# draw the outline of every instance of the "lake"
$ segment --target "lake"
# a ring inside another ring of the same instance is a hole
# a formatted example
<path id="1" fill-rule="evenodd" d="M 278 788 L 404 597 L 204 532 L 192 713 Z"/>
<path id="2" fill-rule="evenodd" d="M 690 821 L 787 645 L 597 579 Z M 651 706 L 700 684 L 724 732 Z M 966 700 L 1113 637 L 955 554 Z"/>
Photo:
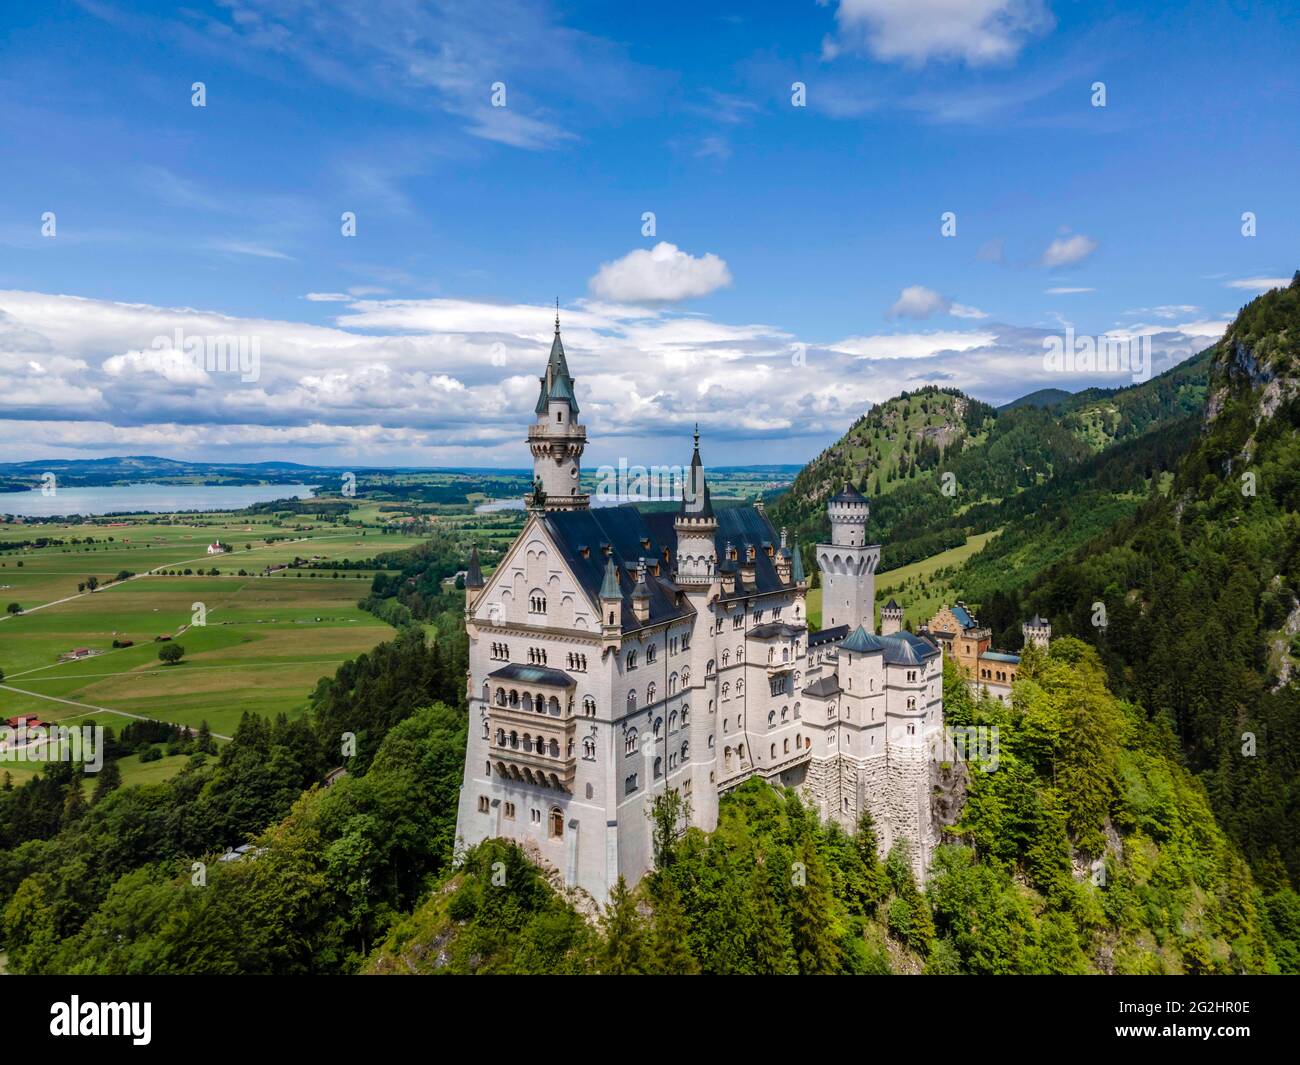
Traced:
<path id="1" fill-rule="evenodd" d="M 54 494 L 45 495 L 39 488 L 24 492 L 0 493 L 0 513 L 26 517 L 49 517 L 67 515 L 92 516 L 119 513 L 158 513 L 239 510 L 252 504 L 279 499 L 313 497 L 317 485 L 257 485 L 245 486 L 167 485 L 144 483 L 124 486 L 58 488 Z"/>

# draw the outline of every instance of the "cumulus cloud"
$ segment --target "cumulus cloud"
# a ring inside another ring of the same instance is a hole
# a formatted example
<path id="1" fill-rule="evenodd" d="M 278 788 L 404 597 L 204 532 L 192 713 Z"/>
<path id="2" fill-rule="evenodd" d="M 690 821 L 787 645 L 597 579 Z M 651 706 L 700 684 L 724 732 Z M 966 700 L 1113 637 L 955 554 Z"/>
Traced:
<path id="1" fill-rule="evenodd" d="M 697 258 L 668 242 L 661 242 L 651 249 L 636 249 L 619 259 L 603 264 L 589 282 L 589 289 L 598 297 L 614 301 L 641 302 L 672 302 L 703 296 L 732 284 L 732 278 L 725 261 L 710 252 Z"/>
<path id="2" fill-rule="evenodd" d="M 985 312 L 973 307 L 955 303 L 934 290 L 922 285 L 914 285 L 903 288 L 898 298 L 890 307 L 888 313 L 890 317 L 899 318 L 926 319 L 936 314 L 942 313 L 962 318 L 987 318 Z"/>
<path id="3" fill-rule="evenodd" d="M 553 329 L 554 307 L 457 299 L 358 299 L 337 307 L 331 324 L 322 325 L 30 292 L 0 291 L 0 452 L 13 459 L 139 453 L 249 461 L 275 458 L 324 463 L 527 467 L 530 458 L 524 441 Z M 693 422 L 703 426 L 709 462 L 798 462 L 822 449 L 874 403 L 929 382 L 954 386 L 991 402 L 1002 402 L 1046 385 L 1071 388 L 1128 384 L 1122 376 L 1063 377 L 1043 369 L 1044 331 L 981 320 L 977 327 L 851 335 L 828 344 L 766 322 L 723 322 L 702 314 L 595 299 L 562 309 L 565 346 L 589 436 L 586 463 L 686 461 Z M 1127 334 L 1152 337 L 1156 373 L 1202 349 L 1221 333 L 1227 322 L 1192 316 L 1173 324 L 1151 316 L 1154 323 L 1132 325 Z M 239 337 L 257 341 L 261 357 L 256 378 L 169 358 L 178 329 L 184 338 Z"/>
<path id="4" fill-rule="evenodd" d="M 841 52 L 865 50 L 877 59 L 919 64 L 931 59 L 961 60 L 973 66 L 1005 61 L 1015 57 L 1030 37 L 1051 31 L 1055 22 L 1042 0 L 839 0 L 836 15 L 838 34 L 823 41 L 823 55 L 832 59 Z"/>
<path id="5" fill-rule="evenodd" d="M 1043 266 L 1051 268 L 1078 264 L 1089 258 L 1098 246 L 1098 241 L 1081 234 L 1065 237 L 1059 237 L 1053 240 L 1044 251 L 1041 260 Z"/>

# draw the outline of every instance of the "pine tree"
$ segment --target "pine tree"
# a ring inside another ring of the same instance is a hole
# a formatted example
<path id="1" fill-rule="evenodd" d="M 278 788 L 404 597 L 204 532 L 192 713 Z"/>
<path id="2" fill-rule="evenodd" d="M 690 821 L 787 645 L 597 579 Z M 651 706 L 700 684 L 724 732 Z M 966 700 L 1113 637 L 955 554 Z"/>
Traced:
<path id="1" fill-rule="evenodd" d="M 832 928 L 833 897 L 827 872 L 814 844 L 811 833 L 805 833 L 797 851 L 797 862 L 801 874 L 792 885 L 790 893 L 792 941 L 801 974 L 833 974 L 839 971 L 843 957 Z"/>
<path id="2" fill-rule="evenodd" d="M 755 864 L 751 877 L 750 896 L 752 900 L 755 923 L 754 955 L 756 972 L 763 975 L 793 975 L 798 971 L 794 955 L 789 924 L 778 902 L 772 872 L 761 859 Z"/>
<path id="3" fill-rule="evenodd" d="M 92 804 L 97 804 L 111 792 L 121 786 L 122 781 L 120 769 L 117 759 L 113 759 L 106 762 L 98 774 L 91 800 Z"/>
<path id="4" fill-rule="evenodd" d="M 649 971 L 661 975 L 697 975 L 700 969 L 688 946 L 689 925 L 680 894 L 672 879 L 666 876 L 657 876 L 653 885 L 655 901 L 649 949 Z"/>
<path id="5" fill-rule="evenodd" d="M 62 810 L 61 827 L 67 827 L 79 820 L 86 812 L 87 806 L 80 778 L 74 778 L 67 786 Z"/>
<path id="6" fill-rule="evenodd" d="M 611 892 L 602 922 L 604 937 L 601 972 L 612 975 L 637 975 L 647 973 L 648 952 L 644 919 L 639 912 L 634 894 L 628 888 L 621 874 Z"/>

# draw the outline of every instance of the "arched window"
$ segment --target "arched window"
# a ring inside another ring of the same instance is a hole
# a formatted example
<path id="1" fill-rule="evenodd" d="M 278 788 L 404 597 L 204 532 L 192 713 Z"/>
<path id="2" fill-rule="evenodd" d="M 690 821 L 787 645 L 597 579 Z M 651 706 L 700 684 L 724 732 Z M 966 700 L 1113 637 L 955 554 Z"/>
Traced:
<path id="1" fill-rule="evenodd" d="M 551 757 L 558 758 L 560 755 L 560 747 L 558 741 L 553 737 L 549 742 L 547 752 Z"/>
<path id="2" fill-rule="evenodd" d="M 776 744 L 772 742 L 770 750 L 770 754 L 771 758 L 775 759 L 776 755 Z"/>
<path id="3" fill-rule="evenodd" d="M 722 667 L 725 668 L 729 665 L 730 657 L 730 651 L 724 650 L 722 654 Z"/>
<path id="4" fill-rule="evenodd" d="M 506 694 L 503 688 L 499 687 L 496 691 L 496 696 L 495 696 L 497 705 L 502 706 L 506 706 Z"/>
<path id="5" fill-rule="evenodd" d="M 744 657 L 744 650 L 743 646 L 739 646 L 736 651 L 736 657 L 737 663 L 743 662 Z"/>
<path id="6" fill-rule="evenodd" d="M 648 705 L 654 702 L 656 697 L 657 688 L 655 683 L 651 682 L 647 687 L 647 695 L 646 700 Z"/>
<path id="7" fill-rule="evenodd" d="M 587 760 L 594 760 L 596 753 L 595 739 L 589 736 L 583 739 L 583 758 Z"/>
<path id="8" fill-rule="evenodd" d="M 637 668 L 637 653 L 635 649 L 628 652 L 626 669 L 631 670 Z"/>
<path id="9" fill-rule="evenodd" d="M 714 659 L 710 659 L 707 663 L 706 668 L 706 676 L 712 676 L 716 670 L 716 662 Z"/>
<path id="10" fill-rule="evenodd" d="M 519 746 L 519 740 L 518 733 L 512 730 L 509 737 L 510 747 L 517 750 Z"/>
<path id="11" fill-rule="evenodd" d="M 736 693 L 738 697 L 743 693 L 744 689 L 744 680 L 737 680 L 736 685 Z"/>
<path id="12" fill-rule="evenodd" d="M 549 712 L 554 716 L 558 716 L 560 712 L 560 704 L 557 696 L 551 696 L 548 706 Z"/>
<path id="13" fill-rule="evenodd" d="M 655 757 L 653 765 L 653 774 L 656 779 L 662 776 L 663 770 L 663 761 L 662 757 Z"/>
<path id="14" fill-rule="evenodd" d="M 630 728 L 625 735 L 625 755 L 635 754 L 637 748 L 638 734 L 636 728 Z"/>
<path id="15" fill-rule="evenodd" d="M 687 760 L 689 752 L 689 741 L 683 741 L 680 749 L 681 755 L 681 759 L 684 763 Z"/>
<path id="16" fill-rule="evenodd" d="M 505 746 L 506 740 L 506 735 L 504 729 L 498 727 L 496 734 L 496 739 L 497 745 L 502 747 Z"/>
<path id="17" fill-rule="evenodd" d="M 583 706 L 585 716 L 594 717 L 596 712 L 596 704 L 594 698 L 589 696 L 584 699 Z"/>
<path id="18" fill-rule="evenodd" d="M 724 751 L 724 765 L 726 770 L 730 771 L 732 767 L 732 748 L 728 745 Z"/>
<path id="19" fill-rule="evenodd" d="M 794 705 L 794 716 L 796 720 L 801 719 L 801 705 L 798 701 Z"/>
<path id="20" fill-rule="evenodd" d="M 636 707 L 637 703 L 635 690 L 628 691 L 627 704 L 627 708 L 629 712 L 634 711 Z"/>
<path id="21" fill-rule="evenodd" d="M 672 711 L 669 715 L 669 732 L 675 732 L 678 727 L 678 715 L 676 711 Z"/>
<path id="22" fill-rule="evenodd" d="M 783 753 L 789 753 L 790 748 L 789 744 L 791 744 L 788 737 L 783 740 Z"/>
<path id="23" fill-rule="evenodd" d="M 681 725 L 684 729 L 688 725 L 689 721 L 690 708 L 686 705 L 684 705 L 681 710 Z"/>
<path id="24" fill-rule="evenodd" d="M 564 830 L 563 817 L 562 811 L 557 807 L 552 807 L 550 814 L 550 837 L 554 839 L 558 839 L 563 837 Z"/>
<path id="25" fill-rule="evenodd" d="M 770 727 L 774 726 L 776 718 L 775 711 L 769 711 L 767 719 L 769 728 Z"/>
<path id="26" fill-rule="evenodd" d="M 689 668 L 684 668 L 681 672 L 681 684 L 683 688 L 689 685 L 690 679 L 690 672 Z"/>
<path id="27" fill-rule="evenodd" d="M 520 704 L 519 695 L 517 691 L 512 689 L 509 694 L 509 706 L 513 708 L 518 708 Z"/>
<path id="28" fill-rule="evenodd" d="M 660 736 L 663 726 L 663 717 L 658 717 L 654 719 L 653 732 L 656 737 Z"/>
<path id="29" fill-rule="evenodd" d="M 730 698 L 730 683 L 723 683 L 721 690 L 721 697 L 724 701 Z"/>
<path id="30" fill-rule="evenodd" d="M 783 706 L 781 710 L 781 719 L 783 723 L 787 722 L 789 718 L 789 706 Z"/>
<path id="31" fill-rule="evenodd" d="M 656 645 L 652 643 L 646 649 L 646 659 L 647 663 L 653 663 L 656 661 L 657 653 Z"/>
<path id="32" fill-rule="evenodd" d="M 678 677 L 676 673 L 670 675 L 668 682 L 668 695 L 671 696 L 675 694 L 677 689 Z"/>

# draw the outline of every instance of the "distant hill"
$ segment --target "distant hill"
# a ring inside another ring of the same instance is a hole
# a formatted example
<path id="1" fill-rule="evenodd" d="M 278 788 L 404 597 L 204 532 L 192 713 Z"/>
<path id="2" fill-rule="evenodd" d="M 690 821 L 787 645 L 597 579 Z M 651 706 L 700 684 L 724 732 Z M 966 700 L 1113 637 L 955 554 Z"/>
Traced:
<path id="1" fill-rule="evenodd" d="M 1074 394 L 1064 390 L 1055 388 L 1043 388 L 1002 405 L 996 409 L 1000 412 L 1023 406 L 1050 407 L 1072 399 Z"/>

